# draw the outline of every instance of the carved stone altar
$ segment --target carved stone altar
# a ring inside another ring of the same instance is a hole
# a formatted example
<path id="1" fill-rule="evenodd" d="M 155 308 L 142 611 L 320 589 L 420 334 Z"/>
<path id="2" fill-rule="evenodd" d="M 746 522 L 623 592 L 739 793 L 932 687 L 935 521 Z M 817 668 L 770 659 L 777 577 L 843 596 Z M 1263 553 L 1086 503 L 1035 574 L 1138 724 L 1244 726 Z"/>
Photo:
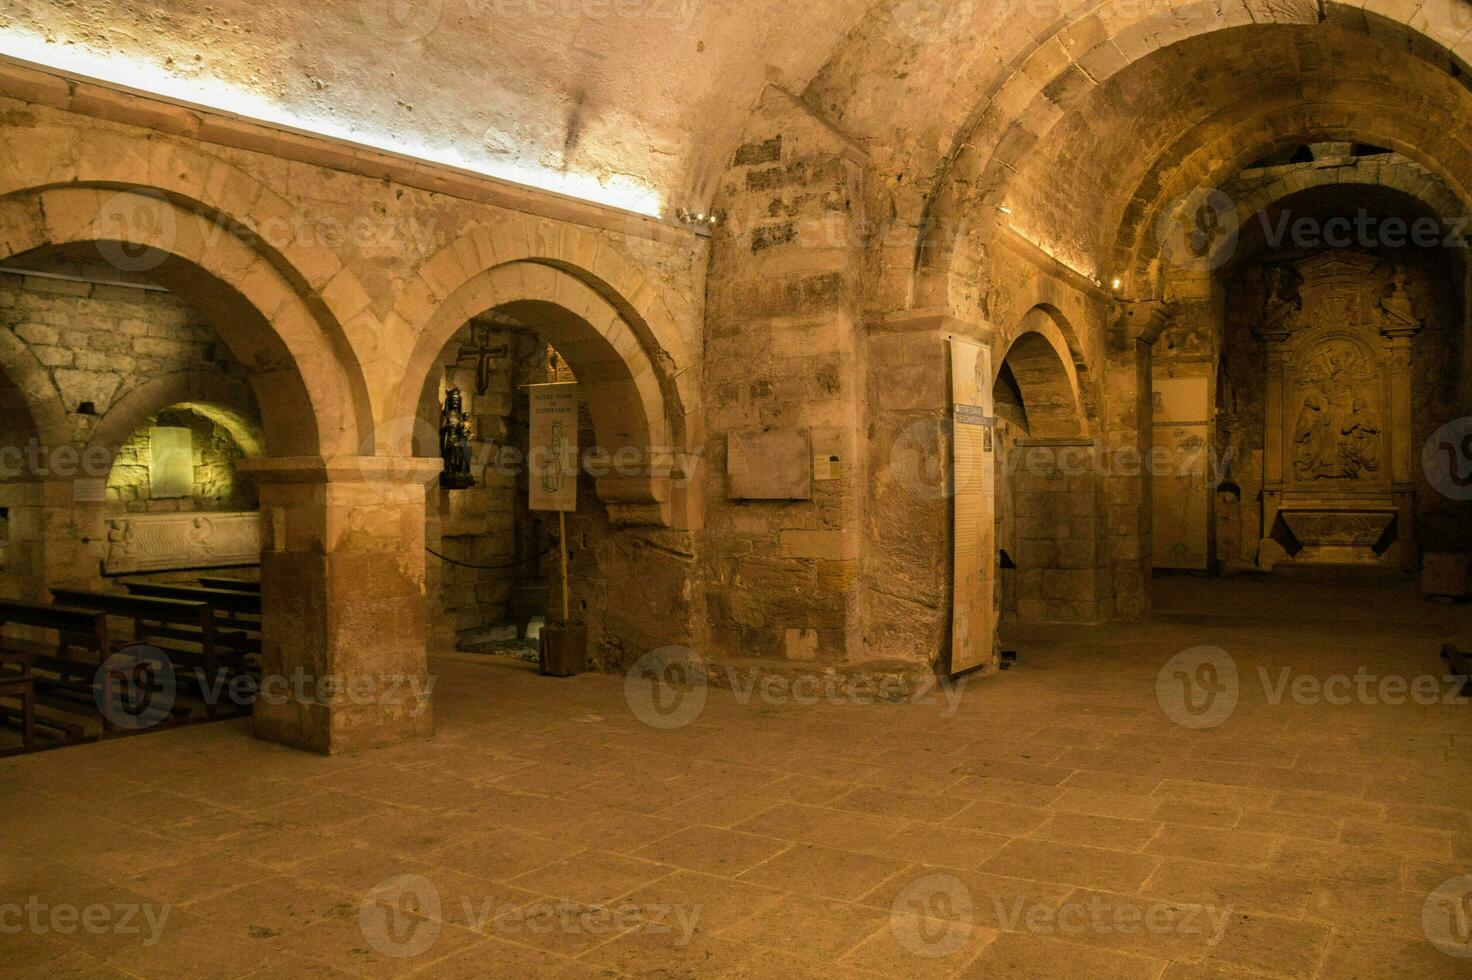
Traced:
<path id="1" fill-rule="evenodd" d="M 1274 271 L 1258 335 L 1266 345 L 1268 375 L 1265 401 L 1263 527 L 1258 563 L 1266 569 L 1282 563 L 1382 564 L 1414 568 L 1410 363 L 1410 339 L 1420 329 L 1404 273 L 1356 253 L 1325 253 Z"/>
<path id="2" fill-rule="evenodd" d="M 108 550 L 104 563 L 104 573 L 109 574 L 251 565 L 259 563 L 261 551 L 259 514 L 255 512 L 187 512 L 183 513 L 120 516 L 109 520 Z"/>

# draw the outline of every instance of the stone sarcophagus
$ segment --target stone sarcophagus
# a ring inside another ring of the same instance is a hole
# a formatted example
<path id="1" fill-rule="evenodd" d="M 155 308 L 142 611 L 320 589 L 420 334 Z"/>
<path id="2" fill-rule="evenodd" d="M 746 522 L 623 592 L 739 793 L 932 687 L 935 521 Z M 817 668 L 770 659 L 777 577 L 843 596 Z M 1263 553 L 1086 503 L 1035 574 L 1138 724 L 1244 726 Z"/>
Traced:
<path id="1" fill-rule="evenodd" d="M 260 516 L 255 512 L 185 512 L 179 513 L 122 516 L 108 520 L 108 549 L 104 562 L 104 573 L 109 575 L 141 572 L 222 567 L 258 564 L 261 555 Z"/>
<path id="2" fill-rule="evenodd" d="M 1266 345 L 1268 374 L 1264 411 L 1264 498 L 1259 564 L 1267 569 L 1281 563 L 1414 566 L 1410 363 L 1411 339 L 1420 328 L 1404 273 L 1360 254 L 1324 253 L 1289 267 L 1275 268 L 1259 335 Z"/>

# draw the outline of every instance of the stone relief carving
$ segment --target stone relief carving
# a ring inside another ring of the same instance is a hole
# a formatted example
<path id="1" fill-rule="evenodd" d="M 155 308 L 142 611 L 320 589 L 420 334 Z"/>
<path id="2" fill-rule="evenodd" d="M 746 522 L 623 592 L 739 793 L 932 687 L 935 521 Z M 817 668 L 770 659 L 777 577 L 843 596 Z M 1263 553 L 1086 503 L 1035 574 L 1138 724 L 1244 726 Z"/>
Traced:
<path id="1" fill-rule="evenodd" d="M 1412 294 L 1407 271 L 1402 267 L 1396 267 L 1392 270 L 1387 293 L 1379 299 L 1378 306 L 1383 321 L 1381 329 L 1390 332 L 1407 330 L 1413 332 L 1419 331 L 1423 327 L 1425 320 L 1417 316 L 1417 306 Z"/>
<path id="2" fill-rule="evenodd" d="M 257 563 L 260 557 L 260 521 L 258 512 L 234 513 L 132 515 L 110 519 L 108 534 L 108 552 L 104 562 L 104 571 L 109 574 L 133 572 L 218 567 Z"/>
<path id="3" fill-rule="evenodd" d="M 1298 374 L 1297 385 L 1302 394 L 1294 432 L 1294 477 L 1299 480 L 1340 479 L 1363 479 L 1375 475 L 1380 467 L 1380 419 L 1365 391 L 1373 384 L 1377 371 L 1361 346 L 1347 339 L 1329 338 L 1310 349 Z"/>
<path id="4" fill-rule="evenodd" d="M 1265 271 L 1265 295 L 1262 325 L 1264 333 L 1289 333 L 1298 325 L 1303 309 L 1303 299 L 1301 294 L 1302 278 L 1296 270 L 1281 266 L 1268 266 Z"/>

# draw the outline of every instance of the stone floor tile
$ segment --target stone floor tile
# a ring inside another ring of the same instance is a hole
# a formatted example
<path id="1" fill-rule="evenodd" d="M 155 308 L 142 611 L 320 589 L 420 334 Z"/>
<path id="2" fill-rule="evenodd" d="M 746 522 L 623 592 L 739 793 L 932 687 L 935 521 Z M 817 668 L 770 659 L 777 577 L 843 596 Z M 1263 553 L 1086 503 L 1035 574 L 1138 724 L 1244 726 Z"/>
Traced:
<path id="1" fill-rule="evenodd" d="M 1027 836 L 1036 839 L 1129 851 L 1140 850 L 1160 832 L 1161 824 L 1151 821 L 1144 821 L 1075 813 L 1061 813 L 1054 816 Z"/>
<path id="2" fill-rule="evenodd" d="M 1169 824 L 1143 848 L 1146 853 L 1239 866 L 1263 866 L 1271 859 L 1276 841 L 1272 836 L 1242 831 L 1206 827 Z"/>
<path id="3" fill-rule="evenodd" d="M 586 851 L 510 879 L 507 883 L 516 887 L 574 901 L 597 905 L 609 903 L 622 896 L 669 874 L 673 869 L 668 866 L 608 852 Z"/>
<path id="4" fill-rule="evenodd" d="M 721 931 L 719 935 L 728 940 L 774 949 L 793 952 L 805 958 L 822 962 L 836 960 L 888 925 L 889 917 L 878 910 L 808 895 L 787 895 L 748 918 Z"/>
<path id="5" fill-rule="evenodd" d="M 960 976 L 978 980 L 1034 980 L 1045 977 L 1061 980 L 1156 980 L 1166 965 L 1164 961 L 1101 949 L 1093 949 L 1049 938 L 1003 934 L 985 948 Z"/>
<path id="6" fill-rule="evenodd" d="M 1145 881 L 1160 863 L 1160 858 L 1148 855 L 1029 839 L 1019 839 L 1009 843 L 994 857 L 985 863 L 982 870 L 997 875 L 1113 891 L 1133 892 Z"/>
<path id="7" fill-rule="evenodd" d="M 871 891 L 881 883 L 905 870 L 905 862 L 868 855 L 805 844 L 796 844 L 740 875 L 738 880 L 785 892 L 806 894 L 854 902 Z"/>
<path id="8" fill-rule="evenodd" d="M 784 851 L 792 845 L 770 838 L 715 828 L 697 826 L 687 828 L 629 853 L 633 857 L 653 861 L 679 868 L 730 877 L 738 875 Z"/>
<path id="9" fill-rule="evenodd" d="M 1219 940 L 1212 946 L 1205 959 L 1205 963 L 1262 972 L 1304 980 L 1314 977 L 1322 960 L 1330 929 L 1320 924 L 1272 917 L 1255 913 L 1233 912 Z"/>
<path id="10" fill-rule="evenodd" d="M 1313 888 L 1314 878 L 1267 869 L 1241 868 L 1226 865 L 1167 858 L 1140 887 L 1140 894 L 1166 900 L 1237 910 L 1261 912 L 1295 918 L 1302 914 Z"/>

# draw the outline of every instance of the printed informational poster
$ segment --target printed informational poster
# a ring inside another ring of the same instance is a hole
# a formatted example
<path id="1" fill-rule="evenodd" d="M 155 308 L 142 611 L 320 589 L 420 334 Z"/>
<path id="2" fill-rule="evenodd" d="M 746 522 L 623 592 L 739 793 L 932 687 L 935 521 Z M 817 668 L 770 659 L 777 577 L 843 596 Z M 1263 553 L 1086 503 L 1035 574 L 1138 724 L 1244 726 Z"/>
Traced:
<path id="1" fill-rule="evenodd" d="M 529 505 L 532 511 L 575 512 L 577 508 L 578 436 L 578 385 L 574 383 L 529 386 L 530 400 Z"/>
<path id="2" fill-rule="evenodd" d="M 1208 568 L 1209 494 L 1208 480 L 1210 395 L 1208 378 L 1202 377 L 1158 378 L 1153 382 L 1153 408 L 1154 470 L 1152 474 L 1154 568 L 1201 570 Z"/>
<path id="3" fill-rule="evenodd" d="M 963 673 L 989 662 L 992 653 L 994 617 L 995 526 L 994 522 L 995 474 L 994 418 L 990 350 L 972 342 L 952 337 L 951 342 L 954 467 L 954 577 L 952 675 Z"/>

